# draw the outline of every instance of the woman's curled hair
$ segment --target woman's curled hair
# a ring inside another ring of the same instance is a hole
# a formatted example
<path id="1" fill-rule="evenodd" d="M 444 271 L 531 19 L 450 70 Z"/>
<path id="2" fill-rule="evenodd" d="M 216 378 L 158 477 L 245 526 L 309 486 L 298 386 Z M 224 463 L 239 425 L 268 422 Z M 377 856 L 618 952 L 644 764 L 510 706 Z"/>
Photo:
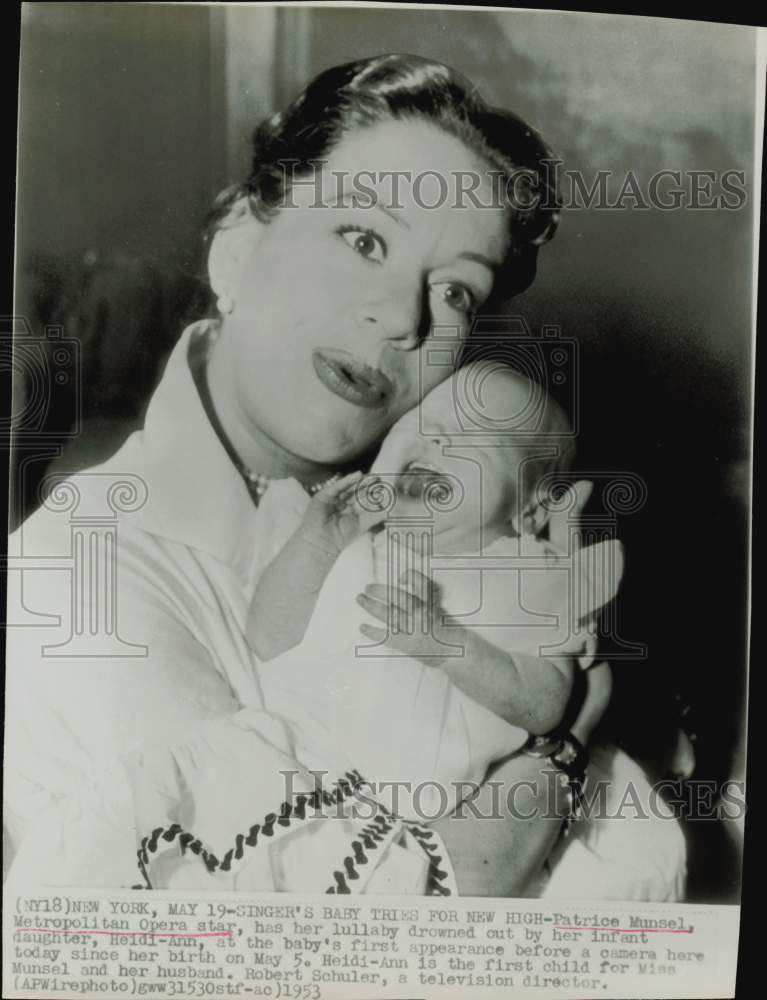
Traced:
<path id="1" fill-rule="evenodd" d="M 338 65 L 319 74 L 286 109 L 275 113 L 260 124 L 253 135 L 251 170 L 246 182 L 228 188 L 218 197 L 211 216 L 209 231 L 217 229 L 234 204 L 246 196 L 252 212 L 265 221 L 285 202 L 291 179 L 308 173 L 329 156 L 348 131 L 386 121 L 424 119 L 461 141 L 501 177 L 510 214 L 511 247 L 507 265 L 498 277 L 497 293 L 504 298 L 523 291 L 534 279 L 538 247 L 552 236 L 560 218 L 552 171 L 553 155 L 537 132 L 518 116 L 487 104 L 469 81 L 453 69 L 438 62 L 413 55 L 390 54 Z"/>

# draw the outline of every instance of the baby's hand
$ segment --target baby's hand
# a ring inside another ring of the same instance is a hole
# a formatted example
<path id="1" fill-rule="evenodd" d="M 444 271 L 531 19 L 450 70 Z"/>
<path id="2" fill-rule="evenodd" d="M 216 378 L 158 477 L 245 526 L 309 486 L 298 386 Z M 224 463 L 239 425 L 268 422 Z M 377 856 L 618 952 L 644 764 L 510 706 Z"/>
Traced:
<path id="1" fill-rule="evenodd" d="M 460 653 L 464 631 L 444 612 L 438 587 L 429 578 L 415 570 L 409 570 L 400 577 L 399 587 L 376 584 L 369 585 L 363 593 L 357 595 L 357 602 L 370 614 L 387 626 L 383 628 L 364 623 L 360 624 L 360 630 L 367 638 L 382 642 L 402 653 L 414 657 L 429 666 L 441 666 L 447 655 Z"/>
<path id="2" fill-rule="evenodd" d="M 327 555 L 334 558 L 362 532 L 358 509 L 354 502 L 357 487 L 362 476 L 362 472 L 355 472 L 325 487 L 313 496 L 296 533 L 303 541 Z"/>

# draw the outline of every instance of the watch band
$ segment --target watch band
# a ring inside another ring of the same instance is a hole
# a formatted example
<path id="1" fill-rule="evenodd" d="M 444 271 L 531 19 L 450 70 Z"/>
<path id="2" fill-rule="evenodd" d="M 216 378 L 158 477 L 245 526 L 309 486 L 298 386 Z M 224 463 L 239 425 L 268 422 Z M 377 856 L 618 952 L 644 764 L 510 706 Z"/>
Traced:
<path id="1" fill-rule="evenodd" d="M 531 736 L 522 751 L 527 755 L 536 758 L 547 758 L 561 773 L 561 777 L 568 793 L 569 801 L 568 814 L 564 821 L 564 836 L 568 833 L 573 822 L 580 817 L 582 811 L 588 761 L 588 753 L 582 744 L 570 731 L 553 733 L 545 736 Z"/>

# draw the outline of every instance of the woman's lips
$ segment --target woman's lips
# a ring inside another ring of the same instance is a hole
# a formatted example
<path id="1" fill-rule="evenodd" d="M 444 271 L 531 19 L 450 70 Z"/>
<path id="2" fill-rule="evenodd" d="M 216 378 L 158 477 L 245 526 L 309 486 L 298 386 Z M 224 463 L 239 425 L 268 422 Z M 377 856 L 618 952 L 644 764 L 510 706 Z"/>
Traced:
<path id="1" fill-rule="evenodd" d="M 328 348 L 322 348 L 313 350 L 312 360 L 315 371 L 321 381 L 330 391 L 354 405 L 366 408 L 379 408 L 387 404 L 394 392 L 394 387 L 391 381 L 377 369 L 365 364 L 346 351 Z"/>

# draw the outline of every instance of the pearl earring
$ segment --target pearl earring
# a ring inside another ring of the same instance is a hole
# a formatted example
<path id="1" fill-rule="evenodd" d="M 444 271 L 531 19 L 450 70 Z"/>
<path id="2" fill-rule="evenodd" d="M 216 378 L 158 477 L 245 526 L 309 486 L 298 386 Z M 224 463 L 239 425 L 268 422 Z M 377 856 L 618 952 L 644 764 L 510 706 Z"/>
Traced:
<path id="1" fill-rule="evenodd" d="M 217 300 L 217 307 L 220 314 L 228 314 L 232 312 L 234 307 L 233 299 L 228 295 L 222 295 Z"/>

